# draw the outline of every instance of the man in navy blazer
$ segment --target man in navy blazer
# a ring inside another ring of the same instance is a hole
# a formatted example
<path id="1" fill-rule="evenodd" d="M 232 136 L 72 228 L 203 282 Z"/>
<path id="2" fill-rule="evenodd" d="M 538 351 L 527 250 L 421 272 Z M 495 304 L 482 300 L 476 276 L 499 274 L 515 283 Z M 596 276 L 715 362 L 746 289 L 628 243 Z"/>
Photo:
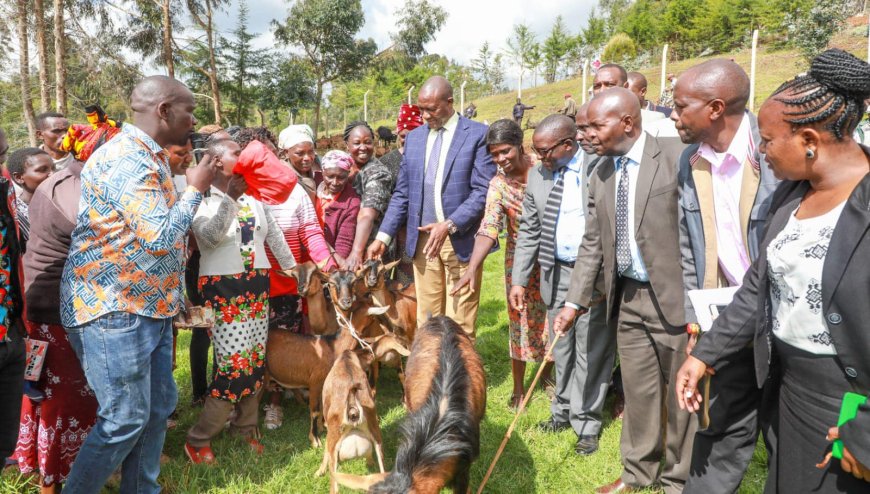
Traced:
<path id="1" fill-rule="evenodd" d="M 435 75 L 422 86 L 418 95 L 418 101 L 425 124 L 409 133 L 406 138 L 403 159 L 395 189 L 377 236 L 368 249 L 368 258 L 379 258 L 404 224 L 406 229 L 406 254 L 413 259 L 417 302 L 417 321 L 420 325 L 431 316 L 446 315 L 460 324 L 468 335 L 475 337 L 475 323 L 479 302 L 479 291 L 472 292 L 466 288 L 453 298 L 447 295 L 465 271 L 473 248 L 474 238 L 483 215 L 489 182 L 497 171 L 485 143 L 487 126 L 462 117 L 453 109 L 453 88 L 445 78 Z"/>

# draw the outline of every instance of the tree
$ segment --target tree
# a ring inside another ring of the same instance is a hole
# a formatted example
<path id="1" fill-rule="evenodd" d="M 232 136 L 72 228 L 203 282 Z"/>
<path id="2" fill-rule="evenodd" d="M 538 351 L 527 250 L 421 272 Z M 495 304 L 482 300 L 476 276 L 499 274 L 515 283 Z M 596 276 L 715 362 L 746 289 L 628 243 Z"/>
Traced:
<path id="1" fill-rule="evenodd" d="M 552 83 L 556 80 L 560 67 L 564 61 L 571 47 L 571 37 L 567 34 L 562 17 L 560 14 L 556 19 L 549 35 L 542 45 L 542 52 L 544 67 L 544 75 L 547 83 Z"/>
<path id="2" fill-rule="evenodd" d="M 847 0 L 828 0 L 830 1 L 816 3 L 810 9 L 799 9 L 785 17 L 785 22 L 793 44 L 797 47 L 803 56 L 808 62 L 826 48 L 831 38 L 843 25 L 847 16 Z"/>
<path id="3" fill-rule="evenodd" d="M 48 63 L 48 53 L 46 39 L 45 17 L 44 0 L 33 0 L 34 25 L 37 51 L 38 68 L 40 91 L 40 111 L 45 112 L 49 110 L 51 106 L 51 96 Z"/>
<path id="4" fill-rule="evenodd" d="M 55 59 L 56 111 L 61 113 L 66 114 L 67 110 L 67 74 L 65 37 L 66 38 L 64 18 L 65 6 L 64 0 L 54 0 L 54 51 Z"/>
<path id="5" fill-rule="evenodd" d="M 259 83 L 257 89 L 257 105 L 261 108 L 272 110 L 274 116 L 278 116 L 280 111 L 285 111 L 289 114 L 295 112 L 300 108 L 307 107 L 315 102 L 315 80 L 304 60 L 295 56 L 291 56 L 281 59 L 278 55 L 274 55 L 272 63 L 267 64 L 262 74 L 258 77 Z M 282 126 L 289 123 L 289 118 L 285 120 L 276 117 L 271 123 Z M 274 59 L 280 60 L 276 64 Z"/>
<path id="6" fill-rule="evenodd" d="M 125 10 L 120 10 L 127 15 L 127 25 L 121 35 L 131 49 L 147 58 L 152 58 L 162 63 L 170 77 L 175 78 L 175 61 L 172 43 L 173 35 L 173 25 L 175 18 L 179 15 L 177 1 L 169 0 L 135 0 L 133 5 L 135 9 L 131 11 Z"/>
<path id="7" fill-rule="evenodd" d="M 530 57 L 537 44 L 534 35 L 527 25 L 523 24 L 518 24 L 513 26 L 513 32 L 507 41 L 507 47 L 506 54 L 511 58 L 514 65 L 519 68 L 519 74 L 518 97 L 521 97 L 522 91 L 524 71 L 529 67 L 531 62 Z"/>
<path id="8" fill-rule="evenodd" d="M 226 4 L 228 0 L 187 0 L 187 6 L 194 24 L 203 31 L 206 37 L 205 47 L 208 52 L 208 62 L 205 67 L 201 64 L 195 64 L 181 51 L 182 56 L 188 64 L 208 78 L 214 111 L 214 122 L 220 124 L 223 120 L 221 98 L 218 74 L 216 50 L 216 34 L 213 22 L 214 13 Z M 243 0 L 240 3 L 240 9 L 246 4 Z"/>
<path id="9" fill-rule="evenodd" d="M 636 46 L 632 39 L 624 33 L 618 33 L 612 37 L 605 47 L 602 55 L 602 59 L 607 62 L 622 63 L 626 60 L 635 57 L 637 53 Z"/>
<path id="10" fill-rule="evenodd" d="M 398 16 L 397 24 L 399 31 L 391 36 L 393 43 L 411 59 L 415 61 L 422 55 L 426 54 L 425 44 L 432 40 L 436 33 L 440 30 L 447 18 L 447 12 L 441 7 L 426 0 L 410 0 L 395 12 Z"/>
<path id="11" fill-rule="evenodd" d="M 255 100 L 255 89 L 251 83 L 261 68 L 267 65 L 267 55 L 265 50 L 253 49 L 252 42 L 257 35 L 249 32 L 247 28 L 248 18 L 248 8 L 245 2 L 239 3 L 238 21 L 237 26 L 232 32 L 231 38 L 223 41 L 222 54 L 230 73 L 231 78 L 229 86 L 229 99 L 235 108 L 234 123 L 243 126 L 250 111 L 249 105 Z"/>
<path id="12" fill-rule="evenodd" d="M 171 78 L 175 77 L 172 43 L 172 31 L 171 0 L 161 0 L 160 6 L 162 14 L 163 50 L 163 60 L 169 76 Z"/>
<path id="13" fill-rule="evenodd" d="M 20 95 L 22 102 L 23 111 L 28 130 L 29 141 L 31 146 L 36 146 L 36 131 L 34 110 L 30 90 L 28 31 L 27 0 L 17 0 L 16 20 L 17 24 L 19 51 L 19 73 Z"/>
<path id="14" fill-rule="evenodd" d="M 372 58 L 377 48 L 373 40 L 360 40 L 354 39 L 364 23 L 364 16 L 360 0 L 300 0 L 292 6 L 284 23 L 273 21 L 276 38 L 283 43 L 301 48 L 316 82 L 314 133 L 318 134 L 320 114 L 324 85 L 335 80 L 360 74 Z"/>

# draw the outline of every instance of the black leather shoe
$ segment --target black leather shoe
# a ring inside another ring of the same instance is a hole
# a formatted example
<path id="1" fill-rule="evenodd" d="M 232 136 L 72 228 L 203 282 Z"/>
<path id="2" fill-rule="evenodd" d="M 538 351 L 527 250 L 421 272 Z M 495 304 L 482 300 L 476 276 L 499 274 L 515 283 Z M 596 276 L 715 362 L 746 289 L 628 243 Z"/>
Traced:
<path id="1" fill-rule="evenodd" d="M 537 425 L 538 429 L 547 432 L 552 432 L 554 433 L 571 428 L 570 422 L 560 422 L 550 418 L 549 420 L 541 422 Z"/>
<path id="2" fill-rule="evenodd" d="M 599 447 L 599 439 L 597 435 L 585 435 L 579 436 L 575 446 L 575 453 L 584 456 L 590 455 L 596 452 Z"/>

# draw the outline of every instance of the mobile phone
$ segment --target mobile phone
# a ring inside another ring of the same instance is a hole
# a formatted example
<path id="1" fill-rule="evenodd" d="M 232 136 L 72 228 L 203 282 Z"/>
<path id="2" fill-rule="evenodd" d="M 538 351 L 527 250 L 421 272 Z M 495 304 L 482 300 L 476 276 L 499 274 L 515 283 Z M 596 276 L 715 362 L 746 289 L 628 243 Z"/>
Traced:
<path id="1" fill-rule="evenodd" d="M 206 150 L 206 136 L 199 133 L 192 133 L 190 137 L 191 147 L 192 145 L 195 161 L 194 166 L 199 163 L 202 159 Z"/>

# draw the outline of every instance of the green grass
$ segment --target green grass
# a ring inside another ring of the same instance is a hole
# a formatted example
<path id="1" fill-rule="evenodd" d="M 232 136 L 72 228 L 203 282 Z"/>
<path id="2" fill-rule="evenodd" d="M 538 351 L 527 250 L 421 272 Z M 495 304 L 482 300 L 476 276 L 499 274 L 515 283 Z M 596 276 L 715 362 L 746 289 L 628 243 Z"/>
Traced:
<path id="1" fill-rule="evenodd" d="M 182 332 L 179 339 L 176 378 L 179 388 L 179 426 L 167 434 L 165 453 L 172 459 L 162 470 L 160 480 L 167 493 L 197 493 L 252 494 L 329 492 L 327 477 L 317 478 L 313 475 L 320 463 L 323 451 L 311 449 L 307 438 L 308 410 L 294 400 L 284 400 L 285 417 L 283 427 L 275 431 L 262 430 L 266 452 L 261 458 L 252 454 L 239 439 L 223 434 L 212 445 L 220 464 L 212 467 L 190 465 L 182 450 L 186 431 L 195 421 L 199 410 L 188 407 L 191 398 L 188 356 L 189 332 Z M 578 457 L 572 450 L 577 437 L 569 430 L 555 435 L 537 431 L 534 424 L 548 418 L 549 410 L 545 394 L 539 391 L 534 394 L 527 411 L 523 414 L 487 487 L 486 493 L 589 493 L 596 486 L 612 481 L 621 473 L 619 447 L 620 421 L 608 421 L 603 430 L 599 452 L 589 457 Z M 486 263 L 478 324 L 477 347 L 483 358 L 488 382 L 488 399 L 486 415 L 482 426 L 481 455 L 472 468 L 472 487 L 476 490 L 514 415 L 505 407 L 512 389 L 508 345 L 502 253 L 490 255 Z M 392 468 L 397 445 L 397 426 L 405 415 L 400 400 L 400 387 L 394 371 L 387 369 L 381 376 L 377 404 L 384 440 L 386 467 Z M 764 452 L 759 448 L 744 483 L 741 493 L 760 493 L 764 480 Z M 12 470 L 8 470 L 0 479 L 0 493 L 36 493 Z M 361 474 L 369 472 L 363 459 L 341 464 L 340 471 Z M 527 368 L 527 383 L 531 382 L 537 366 Z M 117 486 L 110 486 L 105 492 L 118 492 Z"/>

